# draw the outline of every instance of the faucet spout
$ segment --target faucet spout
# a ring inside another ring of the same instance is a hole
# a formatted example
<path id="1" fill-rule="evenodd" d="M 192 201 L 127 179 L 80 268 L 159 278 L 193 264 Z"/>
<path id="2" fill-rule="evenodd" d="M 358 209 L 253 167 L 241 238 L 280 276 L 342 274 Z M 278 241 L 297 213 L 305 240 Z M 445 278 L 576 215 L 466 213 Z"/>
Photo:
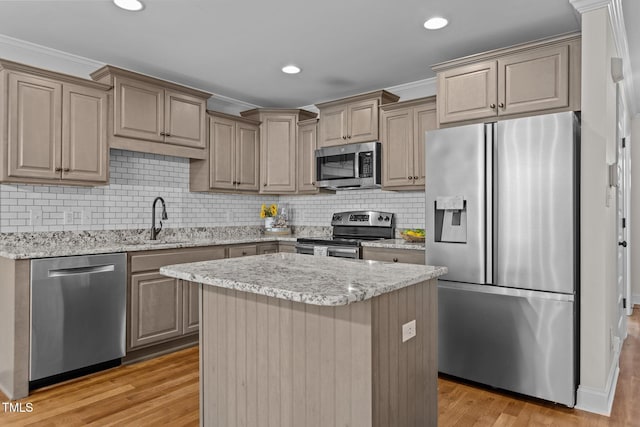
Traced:
<path id="1" fill-rule="evenodd" d="M 153 202 L 152 207 L 152 220 L 151 235 L 150 240 L 156 240 L 158 235 L 162 229 L 162 220 L 167 220 L 168 216 L 166 210 L 165 200 L 161 197 L 156 197 Z M 155 211 L 156 213 L 156 203 L 160 200 L 162 207 L 161 219 L 159 222 L 160 226 L 156 229 Z"/>

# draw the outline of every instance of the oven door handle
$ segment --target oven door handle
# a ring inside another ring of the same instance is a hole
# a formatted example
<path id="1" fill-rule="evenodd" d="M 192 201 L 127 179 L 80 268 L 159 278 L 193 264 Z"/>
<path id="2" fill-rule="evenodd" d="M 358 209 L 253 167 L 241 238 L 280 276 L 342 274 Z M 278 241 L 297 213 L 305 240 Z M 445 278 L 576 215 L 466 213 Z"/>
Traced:
<path id="1" fill-rule="evenodd" d="M 328 247 L 328 252 L 343 254 L 348 254 L 355 255 L 359 253 L 359 248 L 356 247 L 352 248 L 344 249 L 346 248 L 342 248 Z"/>

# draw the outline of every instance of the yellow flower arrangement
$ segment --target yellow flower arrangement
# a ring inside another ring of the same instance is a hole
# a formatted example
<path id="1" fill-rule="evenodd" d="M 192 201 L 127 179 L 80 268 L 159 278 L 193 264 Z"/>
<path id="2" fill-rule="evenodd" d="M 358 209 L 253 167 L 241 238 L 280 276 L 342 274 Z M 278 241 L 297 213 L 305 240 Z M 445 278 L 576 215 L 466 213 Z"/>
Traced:
<path id="1" fill-rule="evenodd" d="M 268 208 L 266 204 L 262 204 L 260 212 L 260 217 L 262 218 L 271 217 L 275 217 L 277 214 L 277 205 L 275 204 L 271 204 Z"/>

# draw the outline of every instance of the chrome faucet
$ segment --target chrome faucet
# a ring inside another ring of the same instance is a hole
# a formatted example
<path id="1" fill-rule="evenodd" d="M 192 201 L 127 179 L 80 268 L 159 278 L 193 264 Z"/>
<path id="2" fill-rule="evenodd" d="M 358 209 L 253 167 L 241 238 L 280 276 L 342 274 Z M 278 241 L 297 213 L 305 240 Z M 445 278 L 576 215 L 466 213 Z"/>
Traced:
<path id="1" fill-rule="evenodd" d="M 162 220 L 168 220 L 168 215 L 167 215 L 165 202 L 162 197 L 156 197 L 152 205 L 152 219 L 151 236 L 150 240 L 156 240 L 158 235 L 162 229 Z M 160 201 L 162 205 L 162 211 L 160 223 L 160 227 L 156 229 L 155 225 L 156 219 L 155 221 L 156 202 Z"/>

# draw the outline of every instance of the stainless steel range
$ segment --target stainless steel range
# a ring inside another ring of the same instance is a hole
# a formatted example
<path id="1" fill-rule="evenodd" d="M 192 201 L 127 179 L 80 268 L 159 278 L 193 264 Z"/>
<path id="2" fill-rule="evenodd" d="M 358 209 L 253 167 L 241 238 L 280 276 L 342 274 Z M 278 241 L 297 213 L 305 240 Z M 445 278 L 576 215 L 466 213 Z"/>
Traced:
<path id="1" fill-rule="evenodd" d="M 314 254 L 357 259 L 362 258 L 361 242 L 367 240 L 392 239 L 395 235 L 395 222 L 393 213 L 372 211 L 353 211 L 333 214 L 331 224 L 333 228 L 332 236 L 328 238 L 297 238 L 296 252 L 303 254 Z"/>

